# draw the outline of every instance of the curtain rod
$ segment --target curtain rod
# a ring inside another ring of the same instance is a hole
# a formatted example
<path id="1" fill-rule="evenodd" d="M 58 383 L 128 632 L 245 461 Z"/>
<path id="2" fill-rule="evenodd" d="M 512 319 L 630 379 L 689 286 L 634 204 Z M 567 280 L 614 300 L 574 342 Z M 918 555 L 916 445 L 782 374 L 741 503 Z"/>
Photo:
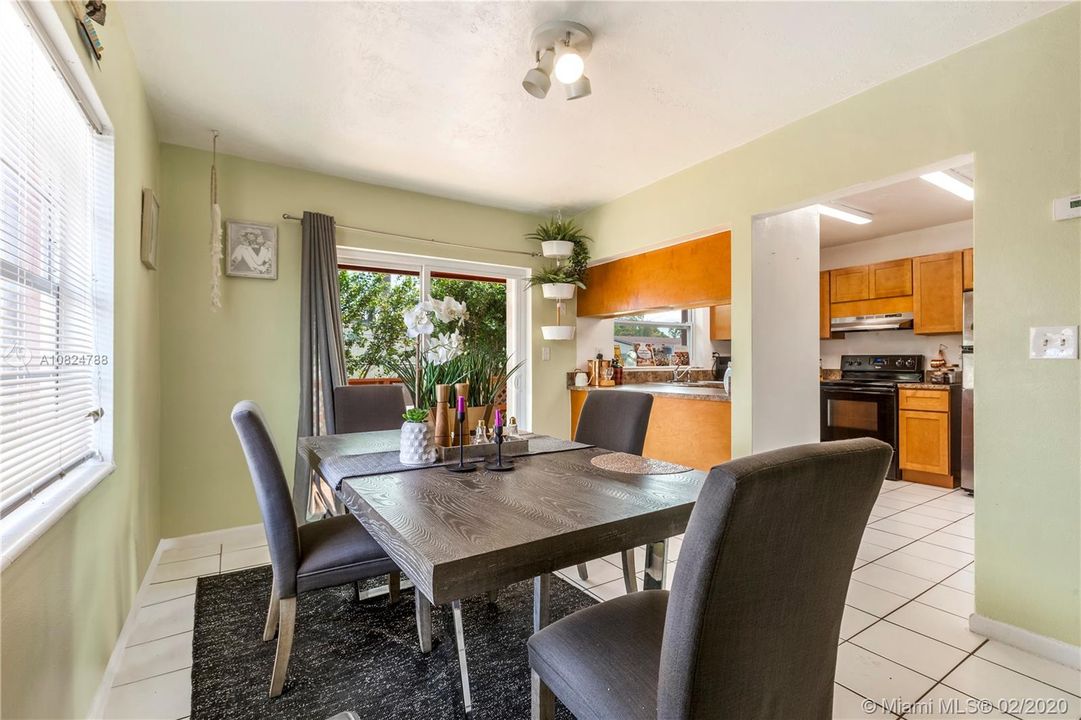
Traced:
<path id="1" fill-rule="evenodd" d="M 534 257 L 539 257 L 541 253 L 518 250 L 494 248 L 470 245 L 391 232 L 343 224 L 335 222 L 335 227 L 341 229 L 396 238 L 437 244 L 467 249 L 516 254 Z M 282 219 L 301 222 L 302 218 L 283 212 Z"/>

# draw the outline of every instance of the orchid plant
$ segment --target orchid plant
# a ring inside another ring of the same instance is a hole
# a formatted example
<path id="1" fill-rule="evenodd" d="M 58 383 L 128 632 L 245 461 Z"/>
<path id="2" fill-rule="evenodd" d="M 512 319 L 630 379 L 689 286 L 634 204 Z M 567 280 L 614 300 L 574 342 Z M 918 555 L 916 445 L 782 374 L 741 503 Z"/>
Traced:
<path id="1" fill-rule="evenodd" d="M 404 311 L 403 316 L 408 336 L 417 341 L 417 352 L 415 368 L 415 381 L 413 391 L 414 403 L 419 409 L 426 401 L 430 393 L 425 392 L 425 378 L 432 375 L 432 370 L 451 364 L 465 352 L 465 345 L 461 333 L 462 324 L 469 318 L 466 304 L 446 295 L 442 300 L 427 299 Z M 440 323 L 442 332 L 436 333 L 436 322 Z"/>

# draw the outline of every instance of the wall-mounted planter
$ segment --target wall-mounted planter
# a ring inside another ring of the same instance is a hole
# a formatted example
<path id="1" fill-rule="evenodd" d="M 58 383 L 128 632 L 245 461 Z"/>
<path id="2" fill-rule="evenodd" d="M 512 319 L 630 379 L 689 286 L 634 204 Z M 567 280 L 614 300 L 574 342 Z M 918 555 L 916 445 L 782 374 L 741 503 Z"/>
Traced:
<path id="1" fill-rule="evenodd" d="M 554 326 L 542 326 L 542 336 L 544 340 L 555 341 L 562 341 L 573 340 L 575 333 L 575 326 L 571 325 L 558 325 Z"/>
<path id="2" fill-rule="evenodd" d="M 563 259 L 571 256 L 574 246 L 572 242 L 568 241 L 545 241 L 541 243 L 543 256 L 547 258 Z"/>
<path id="3" fill-rule="evenodd" d="M 567 300 L 574 297 L 576 286 L 572 283 L 547 283 L 541 285 L 544 298 L 552 300 Z"/>

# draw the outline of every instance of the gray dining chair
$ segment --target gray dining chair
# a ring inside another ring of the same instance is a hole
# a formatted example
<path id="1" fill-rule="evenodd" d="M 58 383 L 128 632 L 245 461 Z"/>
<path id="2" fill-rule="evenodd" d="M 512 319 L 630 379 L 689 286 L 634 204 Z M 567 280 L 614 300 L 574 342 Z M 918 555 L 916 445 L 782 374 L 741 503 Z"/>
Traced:
<path id="1" fill-rule="evenodd" d="M 298 526 L 284 472 L 268 429 L 257 405 L 247 400 L 234 405 L 231 417 L 248 464 L 262 516 L 270 553 L 273 577 L 269 606 L 263 634 L 263 641 L 273 640 L 276 629 L 278 640 L 269 693 L 272 698 L 282 693 L 294 634 L 297 595 L 308 591 L 346 584 L 381 575 L 389 575 L 390 602 L 397 602 L 400 577 L 398 567 L 352 515 L 342 515 Z"/>
<path id="2" fill-rule="evenodd" d="M 552 719 L 556 696 L 578 720 L 635 719 L 693 720 L 724 717 L 745 720 L 784 718 L 830 719 L 839 630 L 851 571 L 866 523 L 890 463 L 892 447 L 872 438 L 791 447 L 740 459 L 713 468 L 705 482 L 690 517 L 671 591 L 653 590 L 626 595 L 576 612 L 535 633 L 527 643 L 532 675 L 534 720 Z"/>
<path id="3" fill-rule="evenodd" d="M 629 391 L 593 391 L 588 394 L 580 414 L 574 440 L 608 450 L 636 455 L 642 454 L 653 402 L 652 394 Z M 633 548 L 621 552 L 625 589 L 629 592 L 635 592 L 637 588 Z M 576 566 L 581 580 L 588 580 L 588 571 L 585 562 Z"/>
<path id="4" fill-rule="evenodd" d="M 406 408 L 402 384 L 389 384 L 387 385 L 348 385 L 335 387 L 333 391 L 335 429 L 335 433 L 349 433 L 399 429 L 403 422 L 403 414 Z"/>

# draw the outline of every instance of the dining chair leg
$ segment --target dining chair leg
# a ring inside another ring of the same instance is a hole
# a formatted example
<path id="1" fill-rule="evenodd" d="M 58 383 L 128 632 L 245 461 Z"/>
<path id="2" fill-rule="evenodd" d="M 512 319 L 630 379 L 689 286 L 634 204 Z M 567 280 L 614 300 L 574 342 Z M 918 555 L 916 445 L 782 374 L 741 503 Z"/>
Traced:
<path id="1" fill-rule="evenodd" d="M 279 600 L 279 616 L 278 639 L 269 695 L 275 697 L 281 695 L 287 671 L 293 638 L 296 612 L 296 596 Z"/>
<path id="2" fill-rule="evenodd" d="M 535 671 L 531 671 L 531 720 L 555 720 L 555 696 Z"/>
<path id="3" fill-rule="evenodd" d="M 622 551 L 621 555 L 625 587 L 626 594 L 637 592 L 637 585 L 634 553 L 634 548 Z"/>
<path id="4" fill-rule="evenodd" d="M 431 652 L 432 646 L 432 634 L 431 605 L 430 601 L 418 589 L 415 593 L 415 599 L 416 621 L 419 641 L 421 652 L 425 654 Z"/>
<path id="5" fill-rule="evenodd" d="M 269 605 L 264 629 L 263 638 L 264 642 L 272 640 L 274 638 L 278 622 L 279 614 L 279 603 L 276 585 L 272 583 Z"/>
<path id="6" fill-rule="evenodd" d="M 388 576 L 388 589 L 389 603 L 393 605 L 398 603 L 400 599 L 401 574 L 398 572 L 391 572 Z"/>
<path id="7" fill-rule="evenodd" d="M 582 581 L 588 580 L 588 571 L 587 566 L 584 562 L 577 565 L 578 574 Z"/>
<path id="8" fill-rule="evenodd" d="M 360 582 L 355 580 L 352 584 L 353 590 L 353 603 L 359 604 L 361 600 L 361 595 Z"/>
<path id="9" fill-rule="evenodd" d="M 488 603 L 493 605 L 497 603 L 499 591 L 497 590 L 489 590 L 486 594 Z"/>

